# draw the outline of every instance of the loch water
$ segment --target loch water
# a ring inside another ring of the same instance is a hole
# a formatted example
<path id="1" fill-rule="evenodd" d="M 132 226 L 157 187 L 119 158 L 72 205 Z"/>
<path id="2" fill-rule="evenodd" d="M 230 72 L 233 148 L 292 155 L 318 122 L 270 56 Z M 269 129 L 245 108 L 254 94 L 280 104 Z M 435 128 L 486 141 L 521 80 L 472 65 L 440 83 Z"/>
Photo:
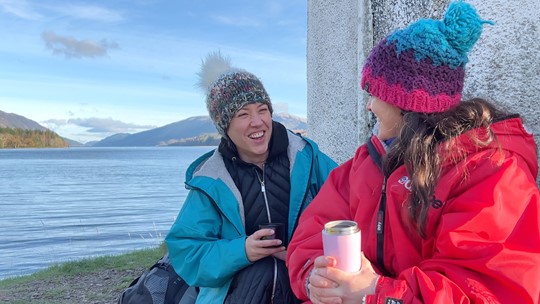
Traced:
<path id="1" fill-rule="evenodd" d="M 61 149 L 0 149 L 0 279 L 33 273 L 54 264 L 98 256 L 120 254 L 136 250 L 160 245 L 173 222 L 187 194 L 184 184 L 185 172 L 190 163 L 199 156 L 216 147 L 131 147 L 99 148 L 82 147 Z"/>

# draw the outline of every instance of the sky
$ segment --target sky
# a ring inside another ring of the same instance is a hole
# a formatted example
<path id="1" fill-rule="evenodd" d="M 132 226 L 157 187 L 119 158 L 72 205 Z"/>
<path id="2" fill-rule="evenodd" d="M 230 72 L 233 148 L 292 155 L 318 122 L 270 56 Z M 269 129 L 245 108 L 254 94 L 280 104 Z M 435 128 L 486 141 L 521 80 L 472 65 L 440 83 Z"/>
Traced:
<path id="1" fill-rule="evenodd" d="M 260 78 L 270 96 L 275 111 L 306 117 L 307 97 L 306 60 L 307 0 L 195 0 L 95 0 L 91 1 L 73 0 L 44 1 L 40 0 L 0 0 L 0 111 L 20 115 L 37 122 L 64 137 L 84 143 L 119 133 L 134 133 L 162 126 L 194 116 L 207 115 L 204 92 L 197 86 L 197 73 L 205 56 L 216 51 L 230 58 L 233 66 L 247 70 Z"/>

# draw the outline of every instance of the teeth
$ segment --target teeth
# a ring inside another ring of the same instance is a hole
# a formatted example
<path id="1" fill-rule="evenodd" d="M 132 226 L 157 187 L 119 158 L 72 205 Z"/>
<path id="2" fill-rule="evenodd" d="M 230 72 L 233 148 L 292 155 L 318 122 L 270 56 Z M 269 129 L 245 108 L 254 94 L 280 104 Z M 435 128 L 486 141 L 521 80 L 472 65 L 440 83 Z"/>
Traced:
<path id="1" fill-rule="evenodd" d="M 253 139 L 261 138 L 264 134 L 264 132 L 260 131 L 262 132 L 258 132 L 250 134 L 249 137 Z"/>

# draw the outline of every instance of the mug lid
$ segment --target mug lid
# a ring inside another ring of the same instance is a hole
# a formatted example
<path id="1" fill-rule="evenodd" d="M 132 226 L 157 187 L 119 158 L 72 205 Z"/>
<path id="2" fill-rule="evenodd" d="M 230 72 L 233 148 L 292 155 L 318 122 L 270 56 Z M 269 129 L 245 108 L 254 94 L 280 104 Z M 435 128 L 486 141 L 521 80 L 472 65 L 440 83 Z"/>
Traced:
<path id="1" fill-rule="evenodd" d="M 342 235 L 353 234 L 359 231 L 358 225 L 355 221 L 345 220 L 335 220 L 337 221 L 332 221 L 325 224 L 324 227 L 324 231 L 328 234 L 337 234 Z"/>

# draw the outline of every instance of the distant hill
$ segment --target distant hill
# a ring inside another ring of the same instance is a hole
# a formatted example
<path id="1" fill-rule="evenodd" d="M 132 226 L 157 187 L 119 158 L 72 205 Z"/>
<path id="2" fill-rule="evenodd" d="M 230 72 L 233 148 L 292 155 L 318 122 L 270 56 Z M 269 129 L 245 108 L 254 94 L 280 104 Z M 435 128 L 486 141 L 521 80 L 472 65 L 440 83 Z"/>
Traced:
<path id="1" fill-rule="evenodd" d="M 22 116 L 16 114 L 0 111 L 0 127 L 9 128 L 28 130 L 32 130 L 47 131 L 48 129 L 42 126 L 38 123 L 32 120 L 26 118 Z"/>
<path id="2" fill-rule="evenodd" d="M 197 116 L 149 130 L 132 134 L 116 134 L 106 138 L 92 145 L 95 147 L 116 146 L 116 147 L 127 146 L 155 146 L 162 145 L 171 140 L 189 138 L 198 136 L 202 134 L 212 133 L 216 133 L 216 129 L 208 116 Z"/>
<path id="3" fill-rule="evenodd" d="M 83 147 L 88 145 L 86 144 L 84 144 L 80 142 L 66 138 L 65 137 L 62 139 L 68 143 L 69 147 Z"/>
<path id="4" fill-rule="evenodd" d="M 274 113 L 273 119 L 281 123 L 287 128 L 294 131 L 296 130 L 301 131 L 306 131 L 307 129 L 307 120 L 304 118 L 299 117 L 291 114 L 285 113 Z"/>
<path id="5" fill-rule="evenodd" d="M 63 138 L 54 132 L 42 126 L 36 122 L 16 114 L 0 111 L 0 148 L 61 148 L 69 146 L 69 143 Z"/>
<path id="6" fill-rule="evenodd" d="M 196 116 L 160 127 L 138 133 L 130 134 L 116 134 L 95 143 L 91 146 L 98 147 L 142 146 L 191 145 L 217 145 L 219 142 L 219 136 L 209 116 Z M 273 119 L 282 123 L 289 129 L 300 132 L 305 131 L 308 127 L 305 119 L 293 115 L 282 113 L 274 113 Z"/>
<path id="7" fill-rule="evenodd" d="M 87 145 L 99 147 L 110 146 L 118 146 L 117 142 L 120 142 L 131 135 L 132 134 L 126 133 L 119 133 L 105 138 L 99 141 L 95 141 L 92 143 L 88 143 Z"/>

